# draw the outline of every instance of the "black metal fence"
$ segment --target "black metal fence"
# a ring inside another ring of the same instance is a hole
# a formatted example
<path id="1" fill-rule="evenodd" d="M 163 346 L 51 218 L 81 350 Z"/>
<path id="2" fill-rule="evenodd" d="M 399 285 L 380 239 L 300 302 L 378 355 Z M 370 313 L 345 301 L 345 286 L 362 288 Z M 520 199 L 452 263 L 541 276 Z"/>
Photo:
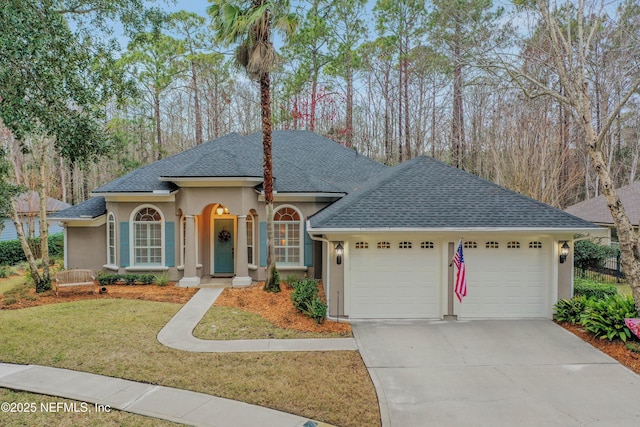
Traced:
<path id="1" fill-rule="evenodd" d="M 607 258 L 598 265 L 592 265 L 581 268 L 577 266 L 575 268 L 575 273 L 577 277 L 607 283 L 618 283 L 625 282 L 625 275 L 622 269 L 620 259 L 620 252 L 618 248 L 616 255 Z"/>

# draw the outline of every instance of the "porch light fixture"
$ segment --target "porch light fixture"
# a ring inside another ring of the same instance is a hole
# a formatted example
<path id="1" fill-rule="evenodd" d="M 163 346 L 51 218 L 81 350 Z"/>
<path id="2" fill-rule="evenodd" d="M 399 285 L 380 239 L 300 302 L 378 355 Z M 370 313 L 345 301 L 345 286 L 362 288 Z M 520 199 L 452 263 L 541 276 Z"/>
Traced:
<path id="1" fill-rule="evenodd" d="M 569 253 L 570 248 L 567 242 L 565 240 L 560 249 L 560 252 L 559 261 L 561 264 L 565 262 L 567 257 Z"/>
<path id="2" fill-rule="evenodd" d="M 216 212 L 218 216 L 223 216 L 221 215 L 229 213 L 228 209 L 227 208 L 222 206 L 223 205 L 219 205 L 216 210 Z"/>
<path id="3" fill-rule="evenodd" d="M 338 243 L 335 248 L 336 252 L 337 260 L 336 260 L 338 265 L 342 264 L 342 260 L 344 249 L 340 241 Z"/>

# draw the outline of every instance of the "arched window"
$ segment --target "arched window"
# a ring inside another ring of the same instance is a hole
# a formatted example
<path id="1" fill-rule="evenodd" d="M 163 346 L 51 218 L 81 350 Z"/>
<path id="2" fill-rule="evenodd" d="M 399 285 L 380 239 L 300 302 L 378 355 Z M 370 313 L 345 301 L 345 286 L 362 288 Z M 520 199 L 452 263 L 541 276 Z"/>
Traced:
<path id="1" fill-rule="evenodd" d="M 520 242 L 518 241 L 509 241 L 507 244 L 507 248 L 510 249 L 519 249 L 520 247 Z"/>
<path id="2" fill-rule="evenodd" d="M 143 207 L 134 214 L 133 219 L 133 234 L 132 238 L 134 259 L 134 265 L 156 265 L 160 266 L 163 262 L 162 257 L 163 248 L 162 247 L 162 217 L 159 211 L 152 207 Z"/>
<path id="3" fill-rule="evenodd" d="M 433 249 L 434 247 L 434 243 L 430 241 L 424 241 L 422 242 L 421 243 L 421 249 Z"/>
<path id="4" fill-rule="evenodd" d="M 248 253 L 248 264 L 253 265 L 254 263 L 254 222 L 253 215 L 248 214 L 246 220 L 247 247 Z"/>
<path id="5" fill-rule="evenodd" d="M 486 241 L 485 247 L 489 249 L 498 249 L 499 247 L 499 243 L 495 241 L 488 241 L 487 243 Z"/>
<path id="6" fill-rule="evenodd" d="M 355 249 L 368 249 L 369 247 L 369 246 L 368 242 L 364 242 L 362 241 L 360 242 L 356 242 L 355 245 Z"/>
<path id="7" fill-rule="evenodd" d="M 542 247 L 542 243 L 539 241 L 533 241 L 529 242 L 529 248 L 532 249 L 541 249 Z"/>
<path id="8" fill-rule="evenodd" d="M 107 265 L 116 265 L 116 224 L 115 215 L 110 212 L 107 216 Z"/>
<path id="9" fill-rule="evenodd" d="M 465 241 L 463 245 L 465 249 L 476 249 L 477 247 L 477 242 L 471 241 Z"/>
<path id="10" fill-rule="evenodd" d="M 390 242 L 385 241 L 381 241 L 377 243 L 377 249 L 390 249 L 391 245 L 390 246 Z"/>
<path id="11" fill-rule="evenodd" d="M 274 214 L 275 255 L 276 263 L 291 265 L 301 265 L 303 258 L 302 254 L 303 250 L 302 227 L 302 218 L 299 212 L 292 207 L 280 207 Z"/>
<path id="12" fill-rule="evenodd" d="M 400 241 L 398 245 L 399 249 L 411 249 L 412 247 L 412 242 L 406 241 L 402 241 L 401 243 Z"/>

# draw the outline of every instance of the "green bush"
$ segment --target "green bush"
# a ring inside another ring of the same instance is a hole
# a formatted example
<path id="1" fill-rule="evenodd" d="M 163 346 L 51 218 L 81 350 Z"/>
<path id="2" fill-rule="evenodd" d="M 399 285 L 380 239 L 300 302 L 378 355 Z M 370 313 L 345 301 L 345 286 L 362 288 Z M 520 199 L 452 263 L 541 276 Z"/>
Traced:
<path id="1" fill-rule="evenodd" d="M 101 286 L 112 285 L 117 283 L 121 283 L 129 285 L 132 285 L 137 283 L 145 285 L 153 284 L 158 282 L 158 278 L 152 274 L 120 274 L 104 273 L 100 273 L 97 277 L 98 282 Z"/>
<path id="2" fill-rule="evenodd" d="M 311 316 L 312 310 L 312 305 L 314 300 L 318 295 L 318 281 L 314 279 L 305 278 L 293 283 L 293 290 L 291 297 L 294 306 L 297 310 Z"/>
<path id="3" fill-rule="evenodd" d="M 610 284 L 600 283 L 584 279 L 578 279 L 576 278 L 574 286 L 574 295 L 578 296 L 582 295 L 588 298 L 603 299 L 618 294 L 616 285 Z"/>
<path id="4" fill-rule="evenodd" d="M 311 310 L 312 314 L 311 317 L 319 324 L 323 323 L 326 317 L 327 313 L 327 305 L 317 296 L 312 303 Z"/>
<path id="5" fill-rule="evenodd" d="M 618 252 L 618 249 L 608 246 L 598 244 L 588 240 L 581 240 L 574 243 L 574 265 L 582 270 L 603 268 L 605 262 L 608 258 L 617 256 Z"/>
<path id="6" fill-rule="evenodd" d="M 0 266 L 0 278 L 5 278 L 9 277 L 10 274 L 9 267 L 5 266 Z"/>
<path id="7" fill-rule="evenodd" d="M 636 318 L 638 316 L 632 296 L 615 295 L 602 299 L 588 299 L 580 320 L 580 324 L 597 337 L 606 338 L 610 340 L 619 339 L 626 342 L 627 338 L 631 337 L 631 332 L 626 325 L 624 319 L 627 318 Z"/>
<path id="8" fill-rule="evenodd" d="M 27 260 L 19 240 L 0 241 L 0 259 L 4 265 L 16 265 Z M 64 254 L 64 238 L 63 233 L 58 233 L 48 236 L 48 242 L 49 254 L 51 258 L 62 258 Z M 38 237 L 33 239 L 29 239 L 29 245 L 34 255 L 34 257 L 39 258 L 41 257 L 40 244 L 40 238 Z"/>
<path id="9" fill-rule="evenodd" d="M 585 295 L 580 295 L 570 299 L 562 299 L 555 304 L 556 316 L 556 320 L 562 322 L 569 322 L 573 324 L 579 323 L 588 299 Z"/>

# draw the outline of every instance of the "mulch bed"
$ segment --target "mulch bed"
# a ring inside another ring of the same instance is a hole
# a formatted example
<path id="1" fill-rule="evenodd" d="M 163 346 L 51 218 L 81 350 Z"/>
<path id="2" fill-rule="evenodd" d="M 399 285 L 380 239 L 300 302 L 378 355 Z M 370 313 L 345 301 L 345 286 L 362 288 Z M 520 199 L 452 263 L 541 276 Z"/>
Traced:
<path id="1" fill-rule="evenodd" d="M 168 284 L 167 286 L 147 285 L 110 285 L 106 286 L 108 292 L 100 294 L 97 287 L 94 287 L 95 293 L 92 294 L 92 286 L 81 286 L 61 288 L 57 297 L 53 290 L 37 294 L 33 288 L 29 289 L 24 297 L 19 298 L 17 301 L 11 304 L 6 304 L 6 299 L 11 298 L 0 294 L 0 309 L 19 309 L 49 304 L 92 299 L 137 299 L 150 301 L 169 302 L 184 304 L 197 292 L 198 288 L 183 288 Z"/>
<path id="2" fill-rule="evenodd" d="M 351 326 L 347 323 L 342 323 L 326 320 L 321 324 L 317 324 L 316 321 L 295 310 L 291 301 L 292 289 L 283 284 L 279 293 L 264 292 L 264 283 L 261 282 L 246 288 L 226 288 L 213 305 L 220 306 L 237 307 L 261 316 L 278 327 L 310 332 L 334 332 L 343 334 L 347 336 L 351 336 Z M 323 287 L 319 287 L 320 298 L 324 300 Z"/>
<path id="3" fill-rule="evenodd" d="M 558 324 L 606 354 L 610 356 L 637 374 L 640 374 L 640 353 L 635 353 L 628 349 L 622 341 L 610 341 L 606 339 L 595 338 L 590 332 L 584 330 L 581 325 L 576 325 L 566 322 L 558 322 Z M 633 342 L 637 343 L 637 339 Z"/>

